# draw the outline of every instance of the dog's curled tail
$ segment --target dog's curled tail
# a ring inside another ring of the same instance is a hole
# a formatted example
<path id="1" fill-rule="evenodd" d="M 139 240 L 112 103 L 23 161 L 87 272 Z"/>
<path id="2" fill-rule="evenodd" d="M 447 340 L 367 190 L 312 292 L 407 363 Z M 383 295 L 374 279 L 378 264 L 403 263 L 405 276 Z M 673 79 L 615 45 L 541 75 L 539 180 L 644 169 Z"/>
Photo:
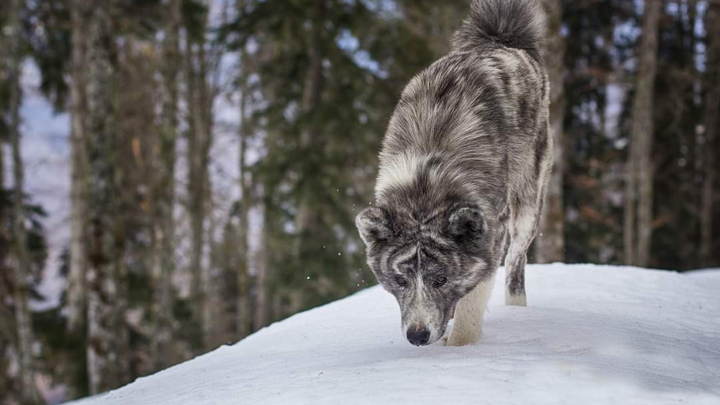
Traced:
<path id="1" fill-rule="evenodd" d="M 494 48 L 501 46 L 525 50 L 534 57 L 539 59 L 544 33 L 544 13 L 539 4 L 539 0 L 473 0 L 469 15 L 454 36 L 452 45 L 454 50 L 462 52 Z"/>

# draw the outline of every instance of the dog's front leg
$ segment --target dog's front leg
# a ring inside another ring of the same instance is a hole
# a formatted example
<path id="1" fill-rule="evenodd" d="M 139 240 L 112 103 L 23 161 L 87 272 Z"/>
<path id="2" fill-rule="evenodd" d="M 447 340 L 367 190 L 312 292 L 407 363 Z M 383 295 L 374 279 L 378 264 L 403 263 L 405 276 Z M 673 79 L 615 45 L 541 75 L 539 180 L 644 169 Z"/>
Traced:
<path id="1" fill-rule="evenodd" d="M 482 326 L 484 315 L 491 292 L 494 285 L 495 272 L 491 277 L 477 285 L 473 290 L 459 301 L 456 307 L 454 317 L 454 323 L 446 344 L 448 346 L 463 346 L 477 342 L 482 332 Z"/>

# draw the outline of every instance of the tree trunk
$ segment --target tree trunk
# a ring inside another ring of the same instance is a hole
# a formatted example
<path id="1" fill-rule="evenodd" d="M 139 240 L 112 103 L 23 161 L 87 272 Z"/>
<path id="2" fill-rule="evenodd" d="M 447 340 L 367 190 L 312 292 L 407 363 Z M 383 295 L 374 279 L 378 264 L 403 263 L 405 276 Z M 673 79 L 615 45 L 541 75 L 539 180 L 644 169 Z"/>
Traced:
<path id="1" fill-rule="evenodd" d="M 7 259 L 9 251 L 10 237 L 9 233 L 6 233 L 4 226 L 0 226 L 0 274 L 4 274 L 9 273 L 9 269 L 7 267 Z M 4 156 L 5 152 L 3 139 L 0 139 L 0 195 L 4 195 L 5 191 L 4 177 L 5 175 L 4 168 L 5 170 Z M 0 224 L 6 224 L 6 209 L 5 204 L 0 204 Z M 4 280 L 0 279 L 0 287 L 1 289 Z M 0 353 L 0 360 L 2 357 L 2 353 Z"/>
<path id="2" fill-rule="evenodd" d="M 322 69 L 322 56 L 320 50 L 320 33 L 322 29 L 322 23 L 321 18 L 324 4 L 321 0 L 315 8 L 316 13 L 308 34 L 307 45 L 309 64 L 304 80 L 301 104 L 302 113 L 306 116 L 312 113 L 319 102 L 323 84 Z M 309 232 L 310 228 L 316 223 L 315 218 L 317 207 L 313 207 L 310 197 L 310 192 L 305 186 L 305 190 L 301 190 L 301 196 L 297 216 L 297 223 L 298 233 L 301 237 L 305 233 Z M 304 150 L 315 146 L 316 137 L 310 123 L 306 122 L 301 130 L 300 139 L 300 148 Z"/>
<path id="3" fill-rule="evenodd" d="M 14 276 L 14 295 L 13 300 L 17 333 L 18 373 L 21 391 L 20 396 L 21 402 L 29 404 L 40 403 L 41 399 L 36 387 L 33 364 L 32 347 L 34 341 L 32 326 L 32 317 L 28 302 L 28 298 L 30 294 L 32 277 L 25 224 L 23 196 L 24 192 L 24 166 L 21 156 L 20 123 L 21 86 L 20 81 L 22 56 L 20 38 L 21 27 L 20 16 L 21 0 L 12 0 L 8 21 L 11 30 L 9 67 L 8 71 L 9 93 L 9 128 L 12 151 L 14 186 L 13 199 L 13 235 L 15 251 Z"/>
<path id="4" fill-rule="evenodd" d="M 254 321 L 253 324 L 255 330 L 259 329 L 267 325 L 269 320 L 268 313 L 269 306 L 268 297 L 268 277 L 270 262 L 270 222 L 268 215 L 270 207 L 270 200 L 268 196 L 264 196 L 263 212 L 262 239 L 262 245 L 258 254 L 258 258 L 256 261 L 256 288 Z M 268 188 L 266 186 L 262 193 L 269 193 Z"/>
<path id="5" fill-rule="evenodd" d="M 312 11 L 310 25 L 306 40 L 308 57 L 308 67 L 303 80 L 303 86 L 301 102 L 301 108 L 305 123 L 301 124 L 299 145 L 301 151 L 307 151 L 311 149 L 316 152 L 323 149 L 313 127 L 313 121 L 310 117 L 320 102 L 323 86 L 321 42 L 322 25 L 325 5 L 324 1 L 317 1 Z M 311 166 L 316 165 L 313 159 L 306 159 L 304 172 L 300 174 L 303 178 L 299 192 L 299 200 L 296 218 L 297 236 L 295 251 L 296 262 L 301 263 L 307 259 L 305 252 L 309 250 L 308 245 L 314 243 L 314 236 L 319 234 L 319 227 L 322 226 L 320 211 L 320 207 L 313 203 L 313 182 L 320 181 L 309 173 L 316 170 Z M 292 299 L 293 305 L 299 312 L 303 306 L 303 295 L 301 289 L 295 289 Z"/>
<path id="6" fill-rule="evenodd" d="M 176 142 L 178 129 L 178 70 L 181 65 L 181 59 L 179 45 L 179 33 L 181 21 L 181 10 L 179 1 L 168 1 L 166 5 L 165 37 L 162 45 L 163 55 L 161 73 L 162 102 L 161 131 L 158 142 L 154 144 L 153 174 L 155 178 L 153 182 L 152 233 L 152 258 L 154 286 L 154 299 L 155 331 L 151 349 L 154 359 L 156 369 L 162 369 L 172 365 L 173 357 L 170 349 L 173 334 L 172 327 L 173 318 L 172 277 L 175 266 L 174 254 L 175 250 L 174 236 L 175 228 L 173 212 L 175 197 Z"/>
<path id="7" fill-rule="evenodd" d="M 706 74 L 707 92 L 704 116 L 705 127 L 703 148 L 704 152 L 703 160 L 704 172 L 701 207 L 700 259 L 703 266 L 709 266 L 713 264 L 713 246 L 712 229 L 714 202 L 717 150 L 717 141 L 720 130 L 720 79 L 720 2 L 714 2 L 709 5 L 705 26 L 708 33 L 709 42 L 707 54 Z"/>
<path id="8" fill-rule="evenodd" d="M 71 134 L 71 228 L 69 284 L 67 292 L 68 302 L 68 328 L 72 331 L 79 331 L 85 323 L 86 307 L 86 270 L 83 234 L 83 217 L 85 213 L 84 196 L 85 161 L 83 151 L 83 144 L 85 137 L 85 125 L 83 121 L 85 114 L 84 73 L 85 67 L 84 44 L 85 40 L 83 27 L 84 21 L 77 6 L 71 9 L 72 27 L 72 64 L 70 96 Z"/>
<path id="9" fill-rule="evenodd" d="M 202 304 L 200 295 L 201 291 L 202 235 L 202 220 L 195 212 L 198 208 L 197 198 L 198 170 L 197 148 L 198 116 L 196 97 L 196 74 L 194 66 L 194 47 L 190 36 L 185 36 L 185 45 L 186 102 L 188 111 L 187 150 L 188 173 L 187 202 L 187 208 L 190 219 L 191 244 L 190 251 L 190 277 L 191 281 L 190 292 L 190 300 L 193 319 L 198 324 L 198 329 L 202 329 L 200 313 Z"/>
<path id="10" fill-rule="evenodd" d="M 5 189 L 5 177 L 4 147 L 4 139 L 0 138 L 0 193 L 3 193 Z M 2 204 L 0 204 L 0 224 L 5 223 L 3 220 L 4 216 L 4 208 Z M 4 257 L 0 255 L 0 267 L 4 263 L 3 259 Z M 2 227 L 0 227 L 0 239 L 3 235 Z M 5 45 L 0 41 L 0 48 Z M 0 252 L 1 252 L 4 245 L 0 245 Z M 3 58 L 5 55 L 0 54 Z"/>
<path id="11" fill-rule="evenodd" d="M 653 186 L 653 163 L 652 159 L 653 127 L 653 103 L 658 43 L 658 26 L 663 2 L 659 0 L 647 0 L 645 4 L 645 14 L 643 18 L 642 33 L 638 49 L 638 65 L 635 90 L 635 96 L 633 101 L 628 180 L 626 187 L 625 226 L 625 254 L 629 265 L 648 266 L 649 260 L 652 230 Z M 634 202 L 637 194 L 637 206 Z M 637 225 L 633 224 L 637 216 Z M 633 233 L 633 228 L 638 231 Z"/>
<path id="12" fill-rule="evenodd" d="M 200 345 L 210 335 L 211 331 L 210 319 L 206 318 L 204 291 L 207 287 L 203 275 L 203 258 L 205 242 L 205 224 L 207 204 L 210 190 L 208 169 L 212 124 L 212 92 L 207 81 L 207 60 L 203 42 L 196 44 L 188 37 L 186 48 L 186 69 L 187 79 L 189 123 L 188 138 L 188 154 L 187 158 L 189 163 L 188 182 L 188 209 L 190 217 L 191 239 L 190 267 L 191 271 L 191 301 L 200 333 Z"/>
<path id="13" fill-rule="evenodd" d="M 634 140 L 634 135 L 631 135 L 628 157 L 626 168 L 626 182 L 625 186 L 623 226 L 624 264 L 633 266 L 636 262 L 635 229 L 636 224 L 637 182 L 637 147 Z"/>
<path id="14" fill-rule="evenodd" d="M 543 56 L 546 64 L 550 87 L 550 133 L 553 139 L 554 147 L 554 156 L 553 169 L 546 193 L 539 233 L 536 245 L 536 260 L 541 263 L 560 262 L 564 261 L 565 256 L 564 239 L 564 208 L 563 199 L 564 153 L 563 130 L 565 104 L 564 83 L 563 77 L 564 67 L 565 43 L 561 33 L 562 21 L 562 5 L 560 0 L 544 0 L 543 4 L 547 17 L 548 32 Z"/>
<path id="15" fill-rule="evenodd" d="M 9 307 L 4 303 L 0 303 L 0 374 L 1 378 L 6 378 L 9 374 L 8 347 L 12 341 L 16 338 L 15 323 L 15 315 Z M 11 234 L 12 230 L 8 230 L 6 226 L 0 225 L 0 296 L 5 297 L 11 297 L 13 293 L 12 283 L 9 276 L 1 277 L 4 275 L 9 275 L 13 273 L 7 261 L 10 252 L 12 236 Z M 5 139 L 0 136 L 0 195 L 5 196 Z M 4 36 L 0 34 L 0 56 L 4 61 L 12 58 L 7 54 L 8 48 L 4 40 Z M 0 224 L 7 224 L 7 218 L 8 212 L 6 204 L 0 203 Z M 0 390 L 9 385 L 9 380 L 4 385 L 0 379 Z M 6 67 L 0 64 L 0 68 L 4 69 Z"/>
<path id="16" fill-rule="evenodd" d="M 87 281 L 88 292 L 87 299 L 88 344 L 87 361 L 89 392 L 94 394 L 118 387 L 121 382 L 119 363 L 123 361 L 126 354 L 117 352 L 123 334 L 122 311 L 116 308 L 118 304 L 118 274 L 121 270 L 118 265 L 121 254 L 118 248 L 121 244 L 121 236 L 117 235 L 119 223 L 118 218 L 119 182 L 120 170 L 118 137 L 116 123 L 117 106 L 114 94 L 114 70 L 112 59 L 114 44 L 111 11 L 115 6 L 115 1 L 90 4 L 81 0 L 76 0 L 75 5 L 87 24 L 85 53 L 86 91 L 86 115 L 87 135 L 84 142 L 84 154 L 87 162 L 86 189 L 84 246 L 86 251 Z"/>
<path id="17" fill-rule="evenodd" d="M 207 42 L 204 38 L 197 48 L 198 70 L 198 108 L 200 121 L 198 137 L 198 166 L 200 170 L 198 180 L 198 205 L 199 209 L 195 211 L 197 215 L 196 219 L 202 224 L 198 229 L 202 231 L 204 235 L 201 239 L 200 251 L 202 255 L 205 247 L 212 239 L 213 228 L 205 232 L 205 224 L 208 220 L 212 191 L 209 169 L 210 157 L 210 150 L 212 143 L 213 119 L 212 111 L 215 93 L 210 77 L 210 71 L 214 66 L 207 51 Z M 208 299 L 208 295 L 213 288 L 212 284 L 214 280 L 211 276 L 211 264 L 207 266 L 202 266 L 201 279 L 203 318 L 202 324 L 203 338 L 206 349 L 215 329 L 213 322 L 211 305 Z M 206 12 L 203 32 L 207 32 L 209 14 Z M 209 9 L 211 0 L 205 0 L 203 4 Z"/>
<path id="18" fill-rule="evenodd" d="M 247 86 L 248 67 L 245 53 L 241 52 L 242 71 L 240 94 L 240 114 L 239 135 L 240 140 L 239 157 L 239 179 L 241 194 L 240 201 L 239 224 L 240 262 L 238 268 L 238 293 L 237 330 L 240 338 L 247 336 L 250 332 L 251 326 L 249 275 L 249 261 L 250 253 L 248 240 L 249 226 L 249 209 L 251 202 L 250 191 L 246 160 L 247 148 L 247 139 L 249 135 L 249 130 L 247 108 L 248 91 Z"/>
<path id="19" fill-rule="evenodd" d="M 10 246 L 11 237 L 10 232 L 6 232 L 6 227 L 0 225 L 0 275 L 5 274 L 10 274 L 11 272 L 7 262 Z M 4 336 L 9 337 L 13 330 L 11 319 L 14 318 L 14 314 L 6 313 L 4 305 L 0 304 L 0 335 L 0 342 Z M 4 198 L 5 190 L 5 156 L 4 139 L 0 138 L 0 193 Z M 0 296 L 11 296 L 11 288 L 4 278 L 0 277 Z M 0 203 L 0 224 L 6 224 L 7 213 L 5 204 Z M 3 362 L 4 350 L 0 346 L 0 375 L 6 376 Z M 0 40 L 0 49 L 7 49 L 4 43 Z M 5 53 L 1 55 L 5 58 Z"/>

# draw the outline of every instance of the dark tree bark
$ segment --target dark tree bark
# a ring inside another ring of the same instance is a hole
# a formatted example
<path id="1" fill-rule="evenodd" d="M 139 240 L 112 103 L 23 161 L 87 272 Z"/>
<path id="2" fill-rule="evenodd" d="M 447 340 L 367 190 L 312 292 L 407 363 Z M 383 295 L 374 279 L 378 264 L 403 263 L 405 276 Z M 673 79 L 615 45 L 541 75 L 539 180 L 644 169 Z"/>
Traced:
<path id="1" fill-rule="evenodd" d="M 188 179 L 188 212 L 190 217 L 191 239 L 190 265 L 191 271 L 191 297 L 195 320 L 199 326 L 201 346 L 204 345 L 212 332 L 210 312 L 205 299 L 205 293 L 208 286 L 207 273 L 208 269 L 203 265 L 207 208 L 210 191 L 208 170 L 212 131 L 212 112 L 213 90 L 208 81 L 209 59 L 206 54 L 205 41 L 196 42 L 186 35 L 186 67 L 187 99 L 189 128 L 187 132 L 188 138 L 187 158 L 189 166 Z"/>
<path id="2" fill-rule="evenodd" d="M 269 307 L 270 303 L 268 299 L 268 278 L 270 267 L 270 258 L 269 254 L 271 233 L 269 220 L 267 217 L 270 207 L 269 200 L 266 196 L 264 199 L 263 212 L 262 239 L 262 245 L 257 253 L 256 267 L 257 273 L 255 284 L 256 290 L 253 319 L 253 326 L 255 330 L 260 329 L 269 323 Z M 268 192 L 264 189 L 263 192 Z"/>
<path id="3" fill-rule="evenodd" d="M 704 175 L 702 186 L 700 247 L 700 259 L 703 266 L 711 266 L 713 262 L 713 211 L 715 207 L 715 196 L 716 170 L 718 150 L 718 141 L 720 128 L 720 2 L 716 1 L 709 4 L 705 25 L 708 35 L 709 47 L 707 53 L 706 75 L 707 91 L 704 116 L 705 129 L 703 150 L 704 154 L 702 159 Z"/>
<path id="4" fill-rule="evenodd" d="M 247 143 L 250 127 L 248 122 L 247 101 L 249 97 L 248 91 L 247 80 L 249 66 L 245 53 L 241 51 L 242 75 L 241 73 L 240 97 L 239 152 L 239 179 L 241 194 L 239 211 L 239 238 L 240 262 L 238 268 L 238 291 L 237 330 L 240 338 L 248 335 L 251 330 L 252 318 L 250 304 L 250 287 L 249 262 L 250 252 L 248 240 L 249 228 L 249 210 L 251 202 L 250 189 L 250 181 L 246 159 L 247 151 Z M 264 290 L 258 290 L 257 294 L 265 294 Z"/>
<path id="5" fill-rule="evenodd" d="M 554 156 L 553 169 L 547 190 L 539 232 L 536 244 L 536 258 L 539 263 L 561 262 L 565 260 L 564 233 L 564 215 L 563 192 L 564 162 L 565 158 L 564 149 L 564 133 L 563 128 L 565 105 L 564 83 L 563 76 L 564 68 L 565 41 L 561 34 L 562 20 L 562 2 L 558 0 L 544 0 L 543 4 L 547 17 L 547 32 L 543 58 L 546 64 L 550 86 L 550 132 L 553 139 Z"/>
<path id="6" fill-rule="evenodd" d="M 652 236 L 653 174 L 652 147 L 654 133 L 653 124 L 653 103 L 658 43 L 658 26 L 662 8 L 662 0 L 646 0 L 641 36 L 637 54 L 638 66 L 636 75 L 635 96 L 632 107 L 632 125 L 626 187 L 624 229 L 625 262 L 630 265 L 645 266 L 649 264 L 650 245 Z"/>
<path id="7" fill-rule="evenodd" d="M 12 0 L 8 17 L 9 21 L 8 27 L 12 30 L 10 36 L 8 69 L 9 95 L 9 131 L 12 153 L 14 186 L 13 195 L 13 234 L 15 257 L 13 265 L 14 273 L 14 289 L 13 302 L 15 311 L 16 347 L 18 358 L 18 378 L 20 382 L 20 399 L 22 403 L 33 404 L 40 403 L 41 399 L 35 383 L 35 376 L 33 362 L 32 347 L 34 340 L 32 326 L 32 318 L 28 301 L 32 285 L 32 278 L 26 231 L 23 199 L 24 191 L 24 164 L 21 157 L 20 121 L 21 89 L 20 81 L 22 56 L 20 36 L 21 28 L 20 14 L 21 4 L 20 0 Z"/>
<path id="8" fill-rule="evenodd" d="M 316 151 L 322 150 L 322 145 L 316 134 L 310 117 L 320 102 L 322 91 L 324 84 L 321 47 L 325 1 L 317 1 L 311 12 L 311 19 L 306 38 L 308 58 L 308 67 L 303 80 L 301 108 L 305 121 L 300 131 L 300 149 L 304 151 L 312 149 Z M 306 167 L 303 184 L 299 191 L 299 201 L 296 220 L 298 238 L 296 246 L 296 256 L 298 263 L 303 260 L 302 253 L 308 250 L 308 244 L 314 243 L 312 236 L 318 234 L 322 221 L 320 210 L 313 202 L 311 183 L 318 180 L 311 178 Z M 290 295 L 290 313 L 299 312 L 303 305 L 303 299 L 301 289 L 296 289 Z M 314 164 L 310 159 L 309 164 Z"/>
<path id="9" fill-rule="evenodd" d="M 87 277 L 87 303 L 88 341 L 87 360 L 89 391 L 93 394 L 115 388 L 123 382 L 123 364 L 127 361 L 126 354 L 119 351 L 123 346 L 124 328 L 123 315 L 124 301 L 120 294 L 119 274 L 123 271 L 121 260 L 122 233 L 119 209 L 119 202 L 122 191 L 119 186 L 121 174 L 119 137 L 117 126 L 117 106 L 115 91 L 115 71 L 113 61 L 116 46 L 111 15 L 117 2 L 88 2 L 77 0 L 74 5 L 86 23 L 85 66 L 86 99 L 85 118 L 87 132 L 83 144 L 83 153 L 87 162 L 84 223 L 84 247 L 86 255 Z"/>
<path id="10" fill-rule="evenodd" d="M 173 214 L 175 194 L 176 141 L 179 128 L 178 115 L 178 73 L 182 65 L 179 43 L 179 34 L 181 22 L 181 6 L 179 1 L 167 1 L 164 9 L 165 23 L 162 47 L 161 87 L 162 91 L 160 133 L 152 147 L 153 151 L 153 176 L 152 224 L 152 266 L 154 295 L 153 300 L 155 327 L 151 351 L 153 355 L 156 369 L 162 369 L 172 365 L 174 360 L 171 349 L 173 333 L 173 312 L 172 276 L 175 268 L 174 254 L 175 250 L 175 224 Z"/>
<path id="11" fill-rule="evenodd" d="M 84 202 L 85 161 L 83 150 L 83 144 L 85 140 L 85 84 L 84 80 L 85 60 L 84 50 L 85 42 L 84 21 L 78 7 L 73 7 L 71 11 L 72 31 L 72 55 L 70 95 L 71 134 L 71 226 L 69 286 L 67 294 L 68 300 L 68 328 L 72 331 L 79 331 L 85 323 L 86 309 L 86 271 L 83 230 Z"/>

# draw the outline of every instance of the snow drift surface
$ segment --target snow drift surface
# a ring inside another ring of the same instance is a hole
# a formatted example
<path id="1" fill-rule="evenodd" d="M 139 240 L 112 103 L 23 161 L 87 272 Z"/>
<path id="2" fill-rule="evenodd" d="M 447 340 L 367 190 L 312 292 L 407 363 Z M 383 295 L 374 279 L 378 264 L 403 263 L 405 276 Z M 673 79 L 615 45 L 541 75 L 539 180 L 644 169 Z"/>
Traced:
<path id="1" fill-rule="evenodd" d="M 502 269 L 486 316 L 485 333 L 477 345 L 465 347 L 432 346 L 417 348 L 406 342 L 401 333 L 398 307 L 392 296 L 376 286 L 329 305 L 302 313 L 262 330 L 232 346 L 224 346 L 208 354 L 137 381 L 105 395 L 78 402 L 84 405 L 173 404 L 212 405 L 239 404 L 442 404 L 660 404 L 673 403 L 720 405 L 720 272 L 702 272 L 697 275 L 605 266 L 552 264 L 529 266 L 527 276 L 528 308 L 503 306 Z"/>

